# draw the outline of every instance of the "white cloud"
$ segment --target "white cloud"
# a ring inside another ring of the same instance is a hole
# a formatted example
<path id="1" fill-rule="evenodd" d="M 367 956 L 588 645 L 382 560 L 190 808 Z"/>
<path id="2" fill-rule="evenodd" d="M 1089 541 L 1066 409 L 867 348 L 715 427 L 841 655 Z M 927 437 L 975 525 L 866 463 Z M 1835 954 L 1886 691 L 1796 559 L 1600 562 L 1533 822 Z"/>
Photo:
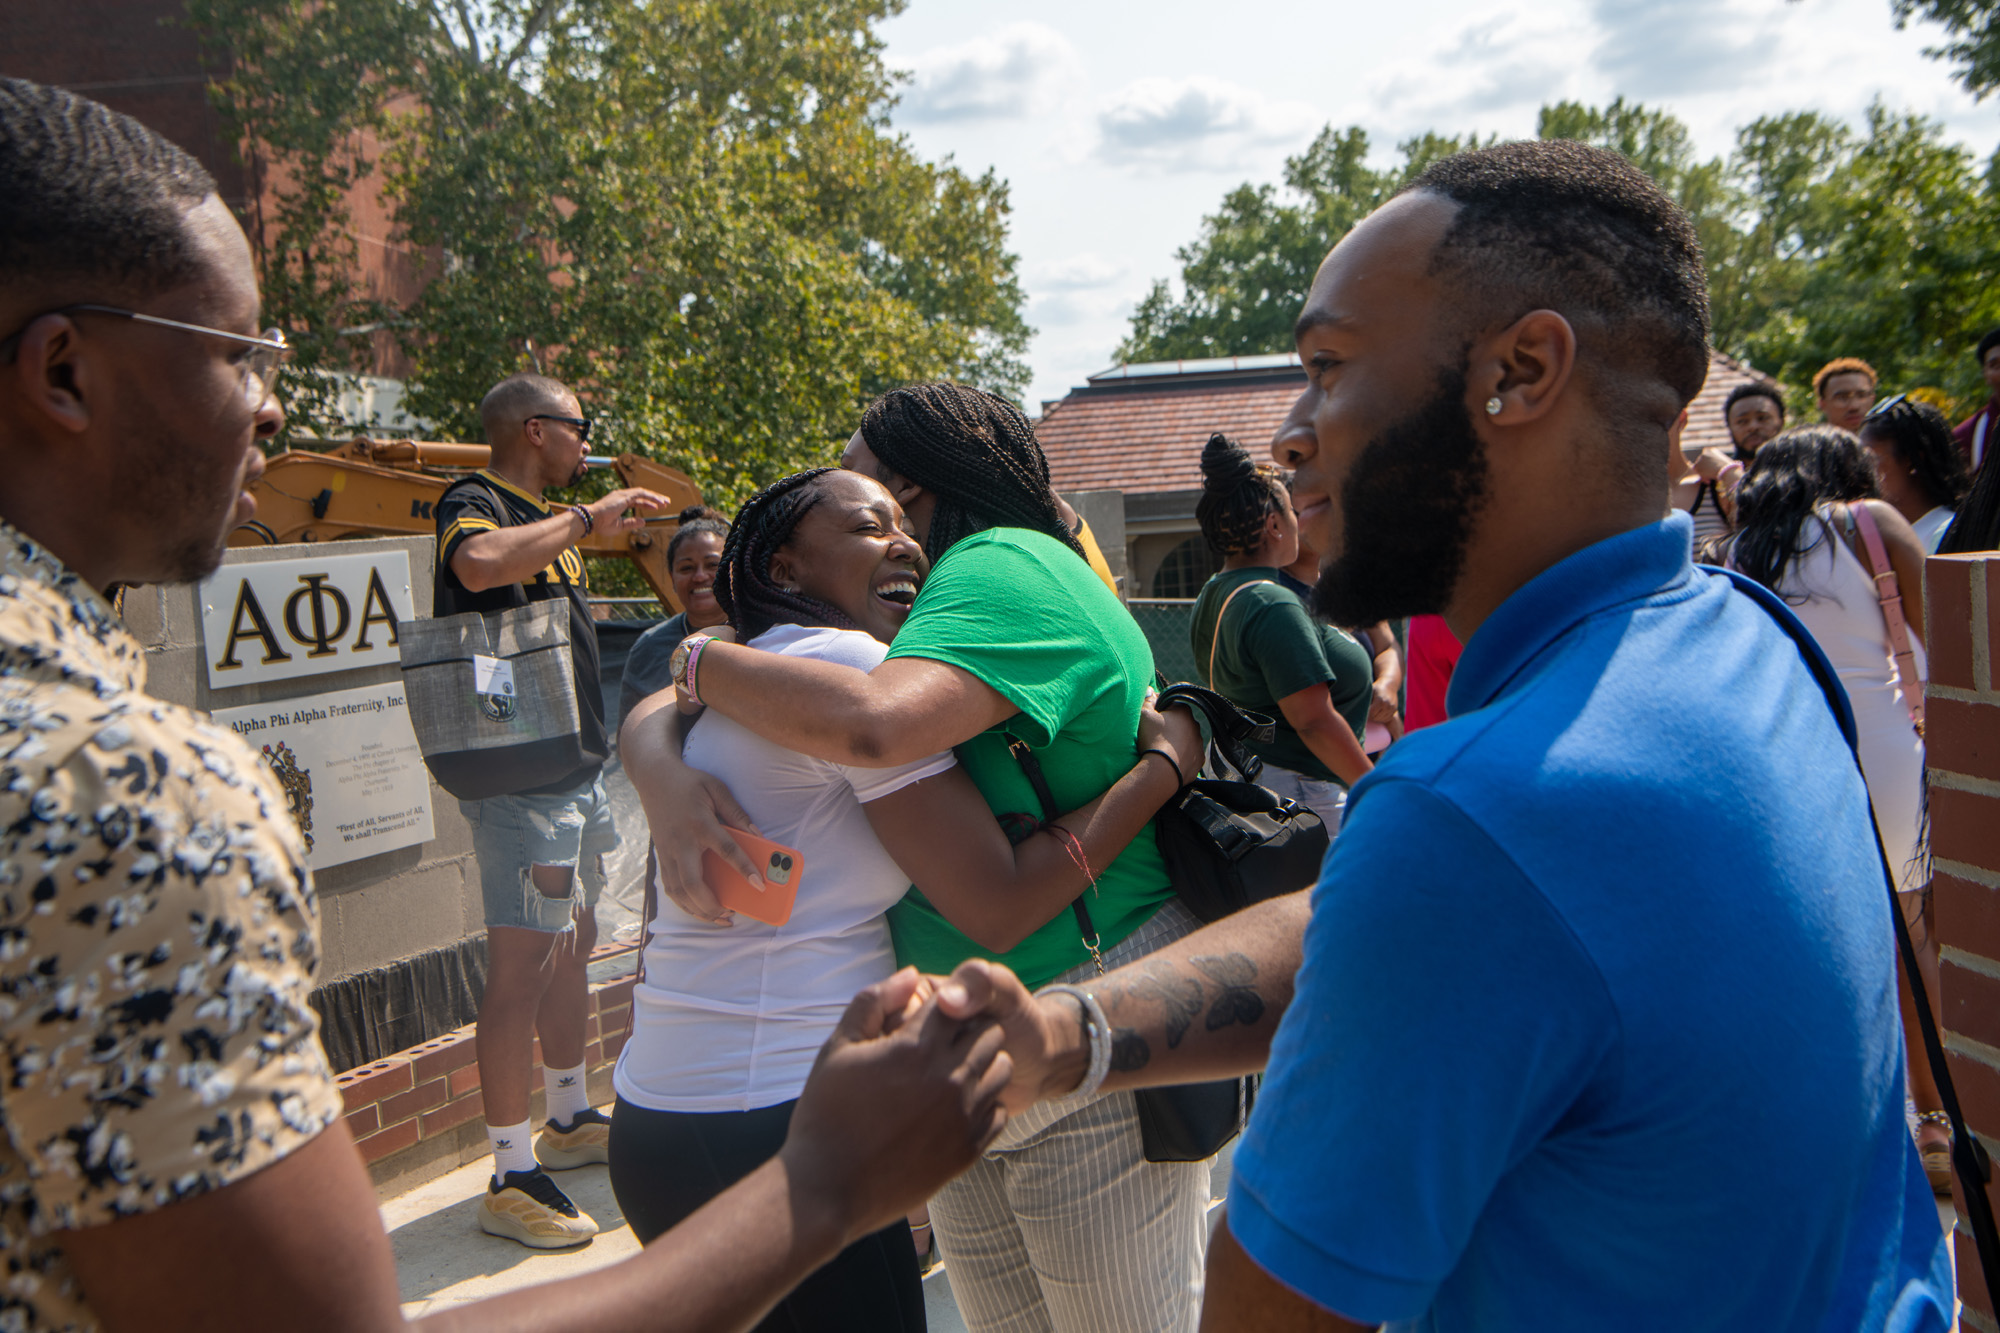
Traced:
<path id="1" fill-rule="evenodd" d="M 1128 274 L 1129 266 L 1105 258 L 1093 252 L 1086 252 L 1060 259 L 1043 261 L 1030 266 L 1026 276 L 1030 288 L 1038 292 L 1070 292 L 1102 288 L 1117 282 Z"/>
<path id="2" fill-rule="evenodd" d="M 1711 90 L 1731 88 L 1764 75 L 1779 51 L 1791 52 L 1775 38 L 1775 27 L 1784 16 L 1747 11 L 1734 0 L 1683 0 L 1675 6 L 1662 6 L 1654 0 L 1594 0 L 1590 10 L 1603 36 L 1592 55 L 1595 68 L 1610 86 L 1629 97 L 1644 99 L 1680 98 Z"/>
<path id="3" fill-rule="evenodd" d="M 1325 117 L 1307 102 L 1274 100 L 1250 89 L 1205 75 L 1175 79 L 1148 77 L 1131 82 L 1103 102 L 1097 115 L 1098 155 L 1110 162 L 1182 169 L 1202 169 L 1225 164 L 1230 155 L 1251 146 L 1304 142 L 1325 123 Z"/>
<path id="4" fill-rule="evenodd" d="M 1030 113 L 1040 101 L 1052 98 L 1080 67 L 1074 47 L 1062 35 L 1039 23 L 1017 23 L 958 45 L 934 48 L 913 57 L 910 70 L 911 80 L 896 113 L 898 121 L 925 123 L 1016 117 Z"/>

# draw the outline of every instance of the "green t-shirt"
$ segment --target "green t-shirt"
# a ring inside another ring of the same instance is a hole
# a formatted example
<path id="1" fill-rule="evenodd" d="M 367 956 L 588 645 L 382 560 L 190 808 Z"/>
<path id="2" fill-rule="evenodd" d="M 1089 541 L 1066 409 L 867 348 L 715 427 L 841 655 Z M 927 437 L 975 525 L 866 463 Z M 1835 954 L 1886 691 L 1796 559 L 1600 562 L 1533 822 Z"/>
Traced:
<path id="1" fill-rule="evenodd" d="M 1196 599 L 1191 619 L 1191 639 L 1198 672 L 1207 673 L 1218 613 L 1233 590 L 1243 588 L 1230 604 L 1223 639 L 1215 648 L 1213 688 L 1240 707 L 1272 717 L 1277 733 L 1272 743 L 1249 746 L 1265 761 L 1316 779 L 1338 781 L 1284 718 L 1277 701 L 1317 683 L 1327 682 L 1335 709 L 1360 738 L 1365 727 L 1373 686 L 1373 662 L 1366 648 L 1354 637 L 1311 616 L 1295 594 L 1276 582 L 1277 569 L 1256 567 L 1218 573 L 1205 584 Z"/>
<path id="2" fill-rule="evenodd" d="M 1130 614 L 1084 560 L 1058 541 L 1032 530 L 1009 527 L 986 530 L 953 545 L 931 573 L 887 656 L 926 658 L 959 667 L 988 684 L 1020 709 L 1019 714 L 957 747 L 957 756 L 997 816 L 1044 816 L 1036 794 L 1007 748 L 1012 737 L 1032 746 L 1060 810 L 1075 809 L 1100 795 L 1135 765 L 1137 720 L 1155 671 L 1150 646 Z M 1089 960 L 1074 914 L 1065 908 L 1005 955 L 975 946 L 914 888 L 888 915 L 899 963 L 942 974 L 971 956 L 994 958 L 1010 966 L 1032 989 Z M 1115 859 L 1097 870 L 1097 890 L 1085 902 L 1105 951 L 1134 931 L 1167 902 L 1173 892 L 1150 825 Z"/>

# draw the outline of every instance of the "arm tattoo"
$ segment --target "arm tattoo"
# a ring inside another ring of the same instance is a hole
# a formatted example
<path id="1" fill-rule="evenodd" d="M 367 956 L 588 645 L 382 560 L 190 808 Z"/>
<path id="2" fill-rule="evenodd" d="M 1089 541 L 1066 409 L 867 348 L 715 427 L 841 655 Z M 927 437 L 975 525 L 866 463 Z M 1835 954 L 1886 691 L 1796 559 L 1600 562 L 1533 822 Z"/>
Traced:
<path id="1" fill-rule="evenodd" d="M 1212 1031 L 1239 1022 L 1250 1026 L 1262 1019 L 1266 1003 L 1254 988 L 1257 972 L 1256 964 L 1241 952 L 1221 956 L 1195 956 L 1190 961 L 1217 985 L 1219 992 L 1205 1019 L 1206 1030 Z"/>
<path id="2" fill-rule="evenodd" d="M 1129 989 L 1133 997 L 1156 1000 L 1165 1011 L 1166 1038 L 1169 1049 L 1176 1048 L 1200 1011 L 1202 1000 L 1202 988 L 1199 982 L 1174 976 L 1164 968 L 1137 979 Z"/>
<path id="3" fill-rule="evenodd" d="M 1133 1029 L 1120 1027 L 1113 1030 L 1109 1069 L 1113 1072 L 1130 1072 L 1142 1068 L 1150 1061 L 1151 1051 L 1149 1043 Z"/>

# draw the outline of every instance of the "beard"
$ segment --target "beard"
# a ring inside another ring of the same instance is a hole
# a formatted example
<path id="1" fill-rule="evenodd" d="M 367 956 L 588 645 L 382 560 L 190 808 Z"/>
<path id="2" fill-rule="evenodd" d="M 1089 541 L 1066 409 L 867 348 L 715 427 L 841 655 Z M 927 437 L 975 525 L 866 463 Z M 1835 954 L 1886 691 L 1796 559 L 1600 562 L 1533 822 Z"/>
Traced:
<path id="1" fill-rule="evenodd" d="M 154 549 L 151 570 L 134 582 L 171 585 L 198 583 L 221 567 L 231 531 L 245 464 L 241 453 L 228 465 L 216 458 L 214 446 L 191 446 L 150 403 L 134 402 L 128 436 L 135 446 L 130 456 L 129 490 L 145 508 L 144 520 L 161 536 L 162 544 Z"/>
<path id="2" fill-rule="evenodd" d="M 1362 450 L 1342 483 L 1338 497 L 1343 529 L 1339 552 L 1327 560 L 1315 589 L 1314 609 L 1334 624 L 1351 626 L 1444 611 L 1462 571 L 1472 523 L 1487 497 L 1487 458 L 1465 407 L 1465 371 L 1462 365 L 1440 373 L 1434 392 L 1416 410 L 1378 433 Z"/>

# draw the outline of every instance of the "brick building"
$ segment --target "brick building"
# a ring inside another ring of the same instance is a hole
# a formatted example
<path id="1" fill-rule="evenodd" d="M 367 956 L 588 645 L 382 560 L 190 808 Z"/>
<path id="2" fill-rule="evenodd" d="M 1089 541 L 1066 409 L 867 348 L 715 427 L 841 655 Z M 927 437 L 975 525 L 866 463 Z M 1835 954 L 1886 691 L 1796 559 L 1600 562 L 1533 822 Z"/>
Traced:
<path id="1" fill-rule="evenodd" d="M 206 60 L 196 33 L 187 25 L 184 0 L 5 0 L 0 5 L 0 74 L 68 88 L 135 118 L 189 152 L 206 167 L 260 254 L 273 238 L 275 196 L 282 183 L 250 147 L 233 142 L 208 93 L 211 80 L 227 73 Z M 374 187 L 363 185 L 349 197 L 351 232 L 358 246 L 359 283 L 368 295 L 405 306 L 423 290 L 425 255 L 393 240 L 391 223 Z M 349 395 L 354 419 L 389 423 L 397 412 L 405 366 L 389 337 L 377 337 L 371 374 L 352 377 Z"/>
<path id="2" fill-rule="evenodd" d="M 1036 426 L 1057 489 L 1064 492 L 1115 489 L 1124 492 L 1128 595 L 1140 598 L 1191 598 L 1216 566 L 1200 536 L 1193 509 L 1200 490 L 1199 452 L 1211 432 L 1224 431 L 1255 452 L 1268 443 L 1306 383 L 1297 355 L 1287 354 L 1121 365 L 1089 377 L 1087 384 L 1048 405 Z M 1692 404 L 1684 449 L 1730 445 L 1721 405 L 1732 388 L 1749 381 L 1773 382 L 1719 352 L 1712 355 L 1708 380 Z"/>

